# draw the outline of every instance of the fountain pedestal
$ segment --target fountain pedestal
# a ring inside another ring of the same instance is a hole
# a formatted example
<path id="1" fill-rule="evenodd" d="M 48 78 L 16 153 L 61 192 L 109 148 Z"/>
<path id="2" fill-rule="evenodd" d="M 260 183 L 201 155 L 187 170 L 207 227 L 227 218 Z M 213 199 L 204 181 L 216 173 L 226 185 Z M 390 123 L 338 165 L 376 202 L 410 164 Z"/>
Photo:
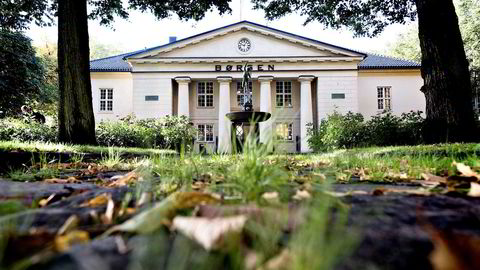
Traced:
<path id="1" fill-rule="evenodd" d="M 243 149 L 243 146 L 246 140 L 249 133 L 252 132 L 258 142 L 260 135 L 260 131 L 258 123 L 266 121 L 271 117 L 271 114 L 266 112 L 241 111 L 239 112 L 234 112 L 226 114 L 226 117 L 231 120 L 232 124 L 232 139 L 236 141 L 233 142 L 236 147 L 236 151 L 240 153 Z"/>

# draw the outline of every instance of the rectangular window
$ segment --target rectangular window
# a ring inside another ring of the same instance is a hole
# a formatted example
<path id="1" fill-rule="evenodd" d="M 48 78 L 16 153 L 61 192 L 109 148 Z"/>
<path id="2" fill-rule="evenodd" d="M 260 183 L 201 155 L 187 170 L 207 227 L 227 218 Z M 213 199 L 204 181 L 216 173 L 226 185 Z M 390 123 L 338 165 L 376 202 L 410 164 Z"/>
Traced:
<path id="1" fill-rule="evenodd" d="M 377 109 L 380 110 L 385 110 L 390 111 L 391 109 L 391 87 L 389 86 L 383 86 L 381 87 L 377 87 Z"/>
<path id="2" fill-rule="evenodd" d="M 245 95 L 244 91 L 242 87 L 242 82 L 240 81 L 236 83 L 237 95 L 237 106 L 241 107 L 242 106 L 244 105 L 245 101 Z M 252 82 L 248 82 L 248 88 L 249 92 L 248 94 L 252 95 Z M 253 102 L 252 100 L 252 104 L 253 106 Z"/>
<path id="3" fill-rule="evenodd" d="M 277 81 L 276 84 L 276 106 L 279 107 L 292 107 L 292 82 L 290 81 Z"/>
<path id="4" fill-rule="evenodd" d="M 145 96 L 145 101 L 157 101 L 159 100 L 159 96 L 157 95 L 147 95 L 149 96 Z"/>
<path id="5" fill-rule="evenodd" d="M 197 139 L 200 142 L 213 142 L 213 125 L 209 124 L 199 124 L 197 127 L 198 130 Z"/>
<path id="6" fill-rule="evenodd" d="M 113 111 L 113 89 L 100 89 L 100 111 Z"/>
<path id="7" fill-rule="evenodd" d="M 276 126 L 276 136 L 277 140 L 288 141 L 293 141 L 293 124 L 291 123 L 277 123 Z"/>
<path id="8" fill-rule="evenodd" d="M 331 96 L 332 99 L 345 99 L 345 94 L 343 93 L 332 93 Z"/>
<path id="9" fill-rule="evenodd" d="M 197 106 L 200 107 L 213 107 L 214 102 L 213 93 L 213 82 L 198 82 L 197 87 Z"/>

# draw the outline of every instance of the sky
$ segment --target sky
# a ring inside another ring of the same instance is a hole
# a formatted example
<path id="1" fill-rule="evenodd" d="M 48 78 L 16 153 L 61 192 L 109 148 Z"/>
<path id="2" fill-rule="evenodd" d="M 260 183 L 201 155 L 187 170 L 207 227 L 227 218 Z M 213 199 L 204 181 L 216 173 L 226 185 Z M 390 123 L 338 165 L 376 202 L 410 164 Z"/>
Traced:
<path id="1" fill-rule="evenodd" d="M 210 12 L 200 21 L 181 21 L 174 15 L 170 18 L 159 20 L 149 13 L 143 13 L 135 11 L 130 11 L 130 16 L 128 20 L 117 18 L 111 27 L 101 26 L 98 21 L 89 21 L 89 38 L 95 42 L 114 46 L 121 51 L 127 52 L 157 46 L 167 43 L 170 36 L 175 36 L 180 39 L 243 20 L 250 21 L 317 40 L 352 49 L 368 52 L 382 52 L 398 35 L 406 27 L 402 25 L 391 25 L 382 34 L 375 38 L 354 38 L 352 32 L 345 30 L 339 30 L 325 29 L 320 23 L 314 22 L 304 25 L 305 18 L 296 14 L 292 14 L 277 20 L 271 21 L 265 20 L 263 11 L 253 10 L 252 5 L 249 0 L 231 0 L 232 13 L 220 16 L 217 11 Z M 57 42 L 57 30 L 55 26 L 42 28 L 33 25 L 26 33 L 32 39 L 34 44 L 39 45 L 46 42 Z"/>

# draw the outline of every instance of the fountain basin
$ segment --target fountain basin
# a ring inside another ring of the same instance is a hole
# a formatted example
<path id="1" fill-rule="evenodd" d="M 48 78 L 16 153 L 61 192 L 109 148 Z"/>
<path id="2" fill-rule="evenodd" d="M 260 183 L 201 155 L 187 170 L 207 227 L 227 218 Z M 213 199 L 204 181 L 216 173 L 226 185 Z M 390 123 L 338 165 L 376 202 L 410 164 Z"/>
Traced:
<path id="1" fill-rule="evenodd" d="M 228 119 L 235 123 L 244 123 L 255 122 L 255 123 L 267 121 L 271 116 L 271 113 L 265 112 L 245 111 L 241 111 L 237 112 L 227 113 L 226 116 Z"/>

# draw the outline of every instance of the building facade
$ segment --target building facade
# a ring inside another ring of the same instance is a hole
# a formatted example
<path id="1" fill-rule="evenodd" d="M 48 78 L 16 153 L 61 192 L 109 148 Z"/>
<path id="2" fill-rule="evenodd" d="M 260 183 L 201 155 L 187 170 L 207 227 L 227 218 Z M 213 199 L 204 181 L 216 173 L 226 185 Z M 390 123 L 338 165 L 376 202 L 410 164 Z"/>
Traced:
<path id="1" fill-rule="evenodd" d="M 272 112 L 272 119 L 261 124 L 261 134 L 274 134 L 277 140 L 276 148 L 289 152 L 308 152 L 307 123 L 318 124 L 320 120 L 334 111 L 345 113 L 349 111 L 362 113 L 367 118 L 385 110 L 390 110 L 395 114 L 417 110 L 425 111 L 425 97 L 419 90 L 423 83 L 420 73 L 420 65 L 414 62 L 359 52 L 303 37 L 247 21 L 243 21 L 153 48 L 91 61 L 91 74 L 94 112 L 96 121 L 115 120 L 132 113 L 139 118 L 157 118 L 169 115 L 186 115 L 199 130 L 196 146 L 201 144 L 212 151 L 228 152 L 230 148 L 231 125 L 225 114 L 242 110 L 243 94 L 240 85 L 245 63 L 252 72 L 252 82 L 249 87 L 253 95 L 253 107 L 255 111 Z M 268 136 L 262 136 L 261 140 L 266 140 Z"/>

